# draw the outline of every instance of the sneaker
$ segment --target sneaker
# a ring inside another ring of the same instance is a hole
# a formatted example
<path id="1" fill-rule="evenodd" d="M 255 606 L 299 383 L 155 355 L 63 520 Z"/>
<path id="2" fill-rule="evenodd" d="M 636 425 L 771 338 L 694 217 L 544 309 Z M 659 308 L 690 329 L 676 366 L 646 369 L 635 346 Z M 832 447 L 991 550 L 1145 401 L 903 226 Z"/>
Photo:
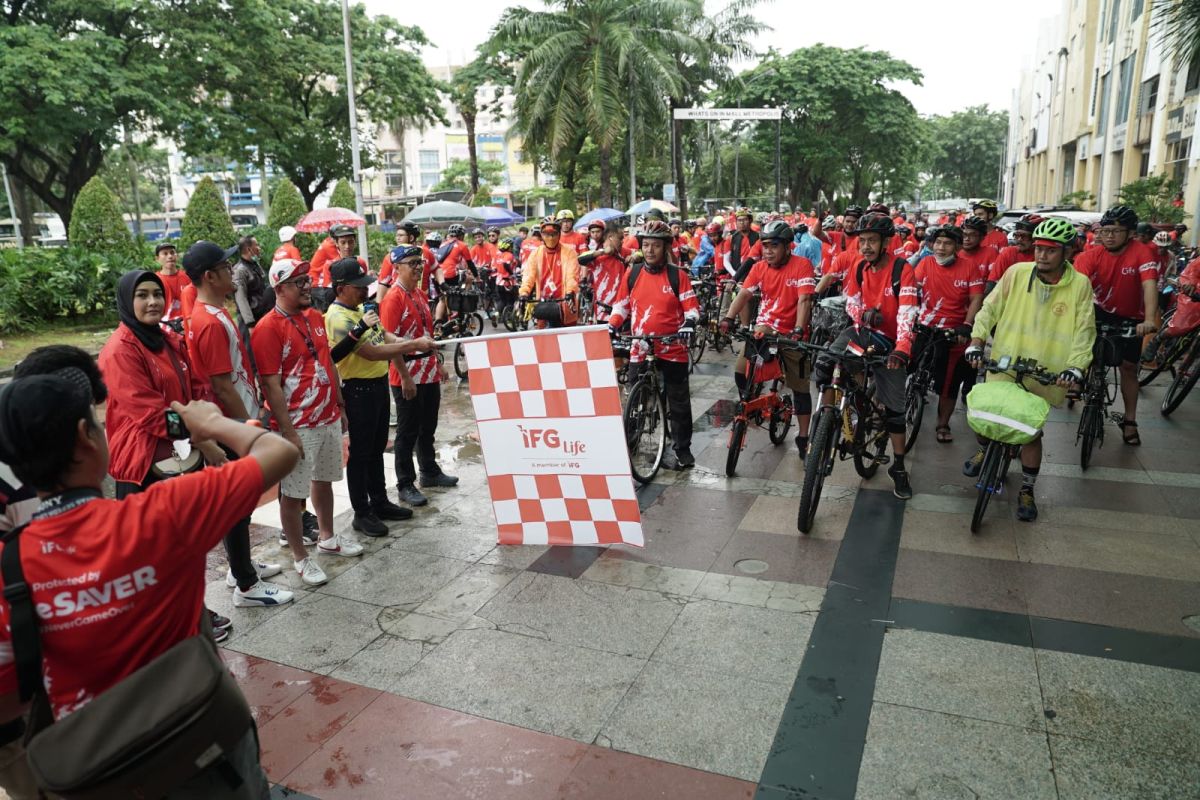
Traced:
<path id="1" fill-rule="evenodd" d="M 328 539 L 319 541 L 317 545 L 318 552 L 329 555 L 348 557 L 354 557 L 362 555 L 363 551 L 362 545 L 350 538 L 345 534 L 335 534 Z"/>
<path id="2" fill-rule="evenodd" d="M 375 516 L 382 520 L 390 520 L 401 521 L 411 519 L 413 515 L 412 510 L 398 505 L 389 501 L 387 501 L 378 505 L 374 506 L 372 510 Z"/>
<path id="3" fill-rule="evenodd" d="M 964 463 L 962 471 L 965 476 L 970 477 L 976 477 L 980 474 L 984 457 L 984 450 L 979 448 L 974 455 Z"/>
<path id="4" fill-rule="evenodd" d="M 319 567 L 314 559 L 310 557 L 300 561 L 294 562 L 294 567 L 304 583 L 311 586 L 321 585 L 329 581 L 323 570 Z"/>
<path id="5" fill-rule="evenodd" d="M 234 589 L 233 596 L 233 606 L 238 607 L 267 606 L 282 605 L 292 601 L 294 596 L 293 592 L 270 583 L 260 581 L 244 592 L 239 589 Z"/>
<path id="6" fill-rule="evenodd" d="M 218 629 L 214 628 L 212 632 L 212 638 L 215 643 L 219 644 L 230 638 L 230 629 Z"/>
<path id="7" fill-rule="evenodd" d="M 232 620 L 217 613 L 209 609 L 205 609 L 209 615 L 211 624 L 214 631 L 220 630 L 225 631 L 229 630 L 233 624 Z"/>
<path id="8" fill-rule="evenodd" d="M 353 518 L 352 525 L 353 529 L 371 537 L 380 537 L 387 536 L 389 531 L 387 526 L 373 513 L 360 514 L 356 513 Z"/>
<path id="9" fill-rule="evenodd" d="M 311 532 L 306 529 L 303 534 L 303 542 L 306 547 L 311 547 L 316 545 L 318 540 L 318 535 L 315 529 Z M 281 531 L 279 538 L 279 543 L 281 547 L 288 547 L 289 543 L 284 533 Z"/>
<path id="10" fill-rule="evenodd" d="M 689 469 L 695 466 L 695 459 L 689 448 L 676 451 L 676 461 L 677 469 Z"/>
<path id="11" fill-rule="evenodd" d="M 417 507 L 426 505 L 428 501 L 424 494 L 419 491 L 412 483 L 398 486 L 398 495 L 400 500 L 412 506 Z"/>
<path id="12" fill-rule="evenodd" d="M 460 480 L 456 477 L 447 475 L 444 473 L 440 472 L 433 475 L 421 475 L 420 482 L 421 487 L 449 488 L 457 485 Z"/>
<path id="13" fill-rule="evenodd" d="M 1018 494 L 1017 517 L 1019 520 L 1029 522 L 1036 520 L 1038 513 L 1032 488 L 1028 487 L 1022 487 Z"/>
<path id="14" fill-rule="evenodd" d="M 909 480 L 907 471 L 899 468 L 894 463 L 888 470 L 889 476 L 894 480 L 894 495 L 898 498 L 906 500 L 913 498 L 913 492 Z"/>
<path id="15" fill-rule="evenodd" d="M 278 564 L 270 564 L 259 562 L 252 562 L 259 579 L 264 579 L 276 576 L 282 572 L 282 567 Z M 226 585 L 230 588 L 237 588 L 237 582 L 231 570 L 227 570 Z"/>
<path id="16" fill-rule="evenodd" d="M 310 534 L 315 537 L 319 528 L 318 520 L 316 515 L 306 509 L 302 509 L 302 525 L 306 534 Z"/>

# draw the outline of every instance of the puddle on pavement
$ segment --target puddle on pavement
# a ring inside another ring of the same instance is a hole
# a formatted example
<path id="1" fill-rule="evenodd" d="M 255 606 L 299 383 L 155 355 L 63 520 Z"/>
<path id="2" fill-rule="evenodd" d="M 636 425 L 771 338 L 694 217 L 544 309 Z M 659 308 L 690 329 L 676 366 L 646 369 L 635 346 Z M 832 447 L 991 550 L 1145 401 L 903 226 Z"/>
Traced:
<path id="1" fill-rule="evenodd" d="M 766 572 L 769 566 L 766 562 L 755 559 L 745 559 L 734 562 L 734 567 L 745 574 L 757 575 Z"/>
<path id="2" fill-rule="evenodd" d="M 480 444 L 477 440 L 477 435 L 473 433 L 459 435 L 440 445 L 438 453 L 439 463 L 449 471 L 452 464 L 478 464 L 482 463 Z"/>
<path id="3" fill-rule="evenodd" d="M 697 418 L 694 423 L 694 431 L 698 431 L 723 428 L 729 425 L 736 413 L 736 402 L 728 399 L 721 399 L 714 402 L 712 406 Z"/>

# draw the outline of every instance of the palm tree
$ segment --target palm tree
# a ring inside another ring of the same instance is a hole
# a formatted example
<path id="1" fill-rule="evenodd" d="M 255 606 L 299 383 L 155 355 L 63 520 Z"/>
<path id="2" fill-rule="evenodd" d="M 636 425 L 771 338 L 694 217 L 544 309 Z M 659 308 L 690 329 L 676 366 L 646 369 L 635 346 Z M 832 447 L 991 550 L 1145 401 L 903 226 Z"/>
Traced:
<path id="1" fill-rule="evenodd" d="M 599 149 L 601 205 L 611 205 L 612 159 L 614 145 L 623 138 L 632 114 L 639 126 L 666 125 L 667 98 L 681 93 L 683 83 L 677 60 L 683 54 L 700 58 L 704 45 L 686 29 L 685 22 L 703 14 L 703 0 L 546 0 L 549 11 L 534 11 L 521 7 L 508 8 L 497 24 L 488 47 L 525 53 L 515 81 L 515 128 L 523 136 L 527 147 L 540 147 L 554 159 L 573 158 L 589 135 Z"/>
<path id="2" fill-rule="evenodd" d="M 1179 59 L 1179 63 L 1187 64 L 1200 57 L 1200 0 L 1168 0 L 1155 8 L 1154 27 L 1165 43 L 1168 53 Z"/>

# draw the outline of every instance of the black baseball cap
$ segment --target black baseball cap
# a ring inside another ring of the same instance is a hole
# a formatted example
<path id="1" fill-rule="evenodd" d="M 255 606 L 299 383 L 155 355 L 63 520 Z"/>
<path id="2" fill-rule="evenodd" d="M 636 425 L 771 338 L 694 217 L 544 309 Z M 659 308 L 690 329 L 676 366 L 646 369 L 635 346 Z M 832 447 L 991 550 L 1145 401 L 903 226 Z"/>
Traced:
<path id="1" fill-rule="evenodd" d="M 335 286 L 349 286 L 368 287 L 374 282 L 374 278 L 365 270 L 356 258 L 344 258 L 336 261 L 331 265 L 330 270 L 332 281 Z"/>
<path id="2" fill-rule="evenodd" d="M 159 255 L 163 250 L 170 249 L 177 249 L 175 240 L 163 239 L 155 246 L 154 253 L 155 256 Z"/>
<path id="3" fill-rule="evenodd" d="M 193 244 L 184 254 L 182 260 L 183 269 L 190 279 L 194 282 L 198 281 L 204 273 L 231 259 L 238 254 L 239 249 L 236 245 L 226 249 L 210 241 L 200 240 Z"/>
<path id="4" fill-rule="evenodd" d="M 342 224 L 332 226 L 329 230 L 329 236 L 335 239 L 355 235 L 355 229 L 351 226 Z"/>

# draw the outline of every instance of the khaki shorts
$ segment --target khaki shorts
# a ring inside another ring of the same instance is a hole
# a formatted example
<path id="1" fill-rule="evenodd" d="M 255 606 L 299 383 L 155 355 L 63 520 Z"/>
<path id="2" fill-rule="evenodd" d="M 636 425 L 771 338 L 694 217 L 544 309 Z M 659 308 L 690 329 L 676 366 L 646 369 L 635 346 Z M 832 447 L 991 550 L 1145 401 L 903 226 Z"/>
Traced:
<path id="1" fill-rule="evenodd" d="M 333 483 L 343 478 L 343 464 L 342 441 L 340 421 L 313 428 L 297 428 L 304 450 L 304 456 L 293 471 L 280 482 L 280 491 L 283 496 L 295 499 L 307 499 L 311 491 L 311 482 L 316 481 Z"/>

